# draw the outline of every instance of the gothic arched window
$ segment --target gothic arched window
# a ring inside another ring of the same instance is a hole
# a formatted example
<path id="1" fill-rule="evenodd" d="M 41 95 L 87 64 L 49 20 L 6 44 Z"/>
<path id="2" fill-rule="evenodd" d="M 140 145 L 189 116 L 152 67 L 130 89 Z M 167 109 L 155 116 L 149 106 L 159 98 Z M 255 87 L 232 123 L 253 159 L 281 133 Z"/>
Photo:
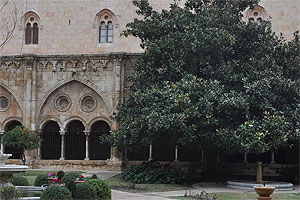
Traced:
<path id="1" fill-rule="evenodd" d="M 39 18 L 35 13 L 30 11 L 26 14 L 25 15 L 25 44 L 38 44 L 39 42 Z"/>
<path id="2" fill-rule="evenodd" d="M 255 23 L 259 24 L 264 20 L 268 20 L 268 16 L 266 10 L 262 7 L 258 5 L 256 5 L 252 8 L 254 9 L 248 9 L 245 14 L 245 18 L 244 20 L 249 22 L 251 23 Z"/>
<path id="3" fill-rule="evenodd" d="M 98 13 L 99 25 L 99 43 L 112 43 L 113 41 L 113 31 L 114 15 L 110 10 L 106 9 L 104 9 Z"/>

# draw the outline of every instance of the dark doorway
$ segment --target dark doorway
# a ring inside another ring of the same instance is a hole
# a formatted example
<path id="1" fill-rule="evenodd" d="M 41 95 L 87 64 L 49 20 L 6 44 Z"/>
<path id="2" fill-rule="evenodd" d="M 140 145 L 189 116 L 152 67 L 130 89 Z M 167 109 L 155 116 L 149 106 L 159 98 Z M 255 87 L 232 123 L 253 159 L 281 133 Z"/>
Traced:
<path id="1" fill-rule="evenodd" d="M 41 158 L 44 159 L 59 159 L 61 154 L 61 137 L 59 133 L 60 129 L 59 125 L 55 121 L 51 121 L 47 123 L 43 129 L 41 137 Z"/>
<path id="2" fill-rule="evenodd" d="M 4 147 L 4 153 L 7 154 L 12 154 L 12 156 L 8 158 L 11 159 L 21 159 L 22 153 L 23 153 L 23 149 L 21 149 L 10 147 Z M 18 126 L 22 126 L 22 124 L 18 121 L 11 121 L 7 126 L 5 132 L 11 131 L 12 130 L 16 127 Z"/>
<path id="3" fill-rule="evenodd" d="M 90 160 L 105 160 L 110 159 L 111 149 L 110 145 L 108 144 L 103 144 L 101 141 L 100 136 L 110 134 L 110 128 L 108 124 L 106 122 L 102 121 L 97 121 L 92 125 L 90 134 L 89 139 L 89 154 Z"/>
<path id="4" fill-rule="evenodd" d="M 171 144 L 167 139 L 163 139 L 165 140 L 157 141 L 153 142 L 153 152 L 152 150 L 153 159 L 156 161 L 174 161 L 175 159 L 175 145 Z"/>
<path id="5" fill-rule="evenodd" d="M 67 131 L 65 137 L 65 156 L 66 160 L 84 160 L 85 158 L 85 136 L 84 132 L 85 128 L 81 121 L 76 120 L 71 122 L 70 122 L 67 128 Z"/>

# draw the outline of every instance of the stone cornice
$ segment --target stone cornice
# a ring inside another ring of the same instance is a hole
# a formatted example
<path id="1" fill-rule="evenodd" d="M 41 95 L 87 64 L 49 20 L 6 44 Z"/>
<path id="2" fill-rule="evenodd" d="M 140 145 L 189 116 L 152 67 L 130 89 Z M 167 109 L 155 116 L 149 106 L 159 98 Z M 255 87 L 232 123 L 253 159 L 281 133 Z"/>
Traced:
<path id="1" fill-rule="evenodd" d="M 79 59 L 83 58 L 84 59 L 88 58 L 90 59 L 102 57 L 103 58 L 110 58 L 110 59 L 123 57 L 124 58 L 134 58 L 138 59 L 142 54 L 143 53 L 133 53 L 115 52 L 117 53 L 101 54 L 74 54 L 54 55 L 38 55 L 32 54 L 14 55 L 4 56 L 0 56 L 0 62 L 4 61 L 15 60 L 34 59 L 41 59 L 45 58 L 47 59 L 51 58 L 60 59 L 70 59 L 74 58 L 75 59 Z"/>

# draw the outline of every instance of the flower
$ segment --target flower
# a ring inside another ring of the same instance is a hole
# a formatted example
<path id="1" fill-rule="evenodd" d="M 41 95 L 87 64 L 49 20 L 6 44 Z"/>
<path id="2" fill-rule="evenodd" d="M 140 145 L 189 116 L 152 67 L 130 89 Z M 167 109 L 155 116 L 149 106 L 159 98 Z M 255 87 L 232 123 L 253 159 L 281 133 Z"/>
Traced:
<path id="1" fill-rule="evenodd" d="M 58 180 L 59 183 L 62 183 L 62 180 Z"/>
<path id="2" fill-rule="evenodd" d="M 58 178 L 54 178 L 53 182 L 54 180 L 54 182 L 58 182 Z"/>
<path id="3" fill-rule="evenodd" d="M 85 176 L 81 175 L 75 180 L 80 181 L 84 181 L 84 177 Z"/>
<path id="4" fill-rule="evenodd" d="M 57 172 L 52 172 L 54 173 L 49 173 L 48 176 L 50 178 L 57 178 L 56 173 Z"/>

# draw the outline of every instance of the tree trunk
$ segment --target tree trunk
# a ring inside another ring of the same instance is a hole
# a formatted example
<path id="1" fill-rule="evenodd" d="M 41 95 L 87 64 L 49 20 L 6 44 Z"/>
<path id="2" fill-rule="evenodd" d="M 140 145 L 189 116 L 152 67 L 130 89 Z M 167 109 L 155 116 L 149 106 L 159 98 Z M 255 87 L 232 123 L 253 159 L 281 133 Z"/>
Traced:
<path id="1" fill-rule="evenodd" d="M 26 164 L 26 162 L 25 149 L 22 154 L 21 159 L 23 163 L 24 166 Z"/>
<path id="2" fill-rule="evenodd" d="M 260 161 L 261 162 L 257 162 L 257 170 L 256 183 L 258 184 L 262 184 L 262 162 Z"/>

